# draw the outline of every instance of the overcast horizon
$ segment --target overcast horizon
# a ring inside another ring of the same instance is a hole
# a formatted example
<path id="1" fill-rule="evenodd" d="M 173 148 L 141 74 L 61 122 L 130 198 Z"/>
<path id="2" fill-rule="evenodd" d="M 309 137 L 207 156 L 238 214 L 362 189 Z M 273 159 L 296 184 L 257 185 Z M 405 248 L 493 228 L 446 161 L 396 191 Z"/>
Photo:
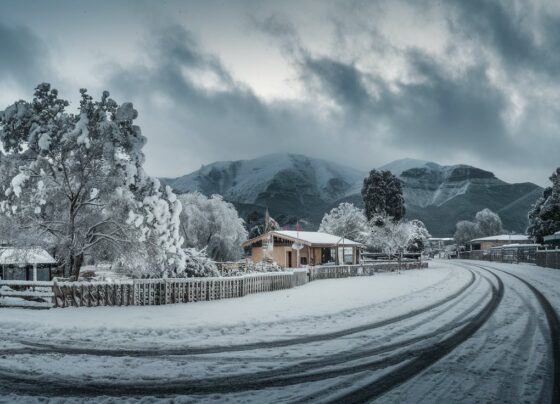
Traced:
<path id="1" fill-rule="evenodd" d="M 184 175 L 214 161 L 248 159 L 276 152 L 291 152 L 329 160 L 365 171 L 400 158 L 416 158 L 444 164 L 469 164 L 492 172 L 509 183 L 530 181 L 544 186 L 558 164 L 560 119 L 558 99 L 560 64 L 560 4 L 552 1 L 518 2 L 482 1 L 335 1 L 273 2 L 247 1 L 166 2 L 124 1 L 91 3 L 66 1 L 26 2 L 0 0 L 0 111 L 18 99 L 32 100 L 34 86 L 47 81 L 72 103 L 68 111 L 75 112 L 80 88 L 85 87 L 97 98 L 105 88 L 119 102 L 132 101 L 139 112 L 138 122 L 149 141 L 145 148 L 147 172 L 164 178 Z"/>

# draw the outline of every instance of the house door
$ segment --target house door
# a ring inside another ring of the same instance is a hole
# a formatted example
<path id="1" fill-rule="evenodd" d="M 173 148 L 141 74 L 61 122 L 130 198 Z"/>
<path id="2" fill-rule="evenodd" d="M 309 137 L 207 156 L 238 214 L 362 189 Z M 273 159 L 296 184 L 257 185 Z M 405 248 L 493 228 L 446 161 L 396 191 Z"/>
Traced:
<path id="1" fill-rule="evenodd" d="M 291 268 L 292 266 L 292 252 L 290 251 L 287 252 L 286 267 Z"/>

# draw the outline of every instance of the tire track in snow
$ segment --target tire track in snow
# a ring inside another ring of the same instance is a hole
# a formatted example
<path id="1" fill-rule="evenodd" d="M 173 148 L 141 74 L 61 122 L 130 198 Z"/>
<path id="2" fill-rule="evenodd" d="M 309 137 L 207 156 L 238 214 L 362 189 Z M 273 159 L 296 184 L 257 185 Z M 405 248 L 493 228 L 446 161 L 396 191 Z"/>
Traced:
<path id="1" fill-rule="evenodd" d="M 454 349 L 473 335 L 482 327 L 491 316 L 502 301 L 504 293 L 504 286 L 502 281 L 499 276 L 489 271 L 496 279 L 498 283 L 498 288 L 492 284 L 492 297 L 490 301 L 478 315 L 459 332 L 444 340 L 428 348 L 417 357 L 412 360 L 370 383 L 358 389 L 337 397 L 330 402 L 336 403 L 340 402 L 349 403 L 360 403 L 369 401 L 378 398 L 392 389 L 419 374 L 433 364 L 447 355 Z"/>
<path id="2" fill-rule="evenodd" d="M 535 287 L 532 284 L 520 277 L 507 271 L 502 270 L 494 267 L 475 265 L 477 267 L 483 269 L 492 273 L 492 269 L 506 274 L 515 278 L 527 286 L 536 297 L 545 314 L 549 328 L 550 334 L 551 350 L 553 357 L 553 384 L 551 402 L 554 403 L 560 403 L 560 320 L 555 310 L 547 298 Z"/>
<path id="3" fill-rule="evenodd" d="M 545 321 L 538 320 L 541 314 L 540 306 L 530 291 L 523 285 L 509 278 L 502 278 L 505 283 L 505 297 L 494 314 L 479 332 L 444 359 L 428 369 L 423 374 L 391 392 L 382 398 L 387 401 L 402 402 L 497 402 L 529 402 L 547 403 L 551 392 L 548 379 L 541 365 L 549 362 L 546 358 L 547 346 L 546 335 L 548 331 Z M 537 345 L 535 338 L 539 340 Z"/>
<path id="4" fill-rule="evenodd" d="M 293 345 L 305 344 L 331 340 L 389 325 L 417 316 L 445 304 L 458 297 L 470 288 L 476 279 L 472 270 L 464 268 L 471 273 L 469 281 L 454 293 L 431 304 L 404 314 L 380 321 L 337 331 L 321 334 L 278 340 L 241 344 L 222 346 L 192 347 L 182 347 L 166 349 L 148 349 L 144 350 L 132 349 L 103 349 L 70 347 L 19 340 L 18 342 L 29 347 L 36 348 L 42 353 L 56 353 L 70 355 L 108 356 L 149 357 L 163 356 L 198 355 L 233 352 L 285 347 Z"/>

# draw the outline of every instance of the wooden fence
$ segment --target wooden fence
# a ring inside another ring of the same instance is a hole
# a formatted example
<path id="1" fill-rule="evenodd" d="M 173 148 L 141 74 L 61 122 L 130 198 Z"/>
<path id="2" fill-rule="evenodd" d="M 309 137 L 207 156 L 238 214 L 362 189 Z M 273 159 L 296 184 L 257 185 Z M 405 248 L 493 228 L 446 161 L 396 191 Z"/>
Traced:
<path id="1" fill-rule="evenodd" d="M 509 247 L 505 246 L 501 248 L 494 248 L 490 250 L 481 250 L 461 252 L 458 258 L 465 259 L 491 261 L 509 263 L 534 263 L 539 266 L 560 269 L 560 250 L 538 250 L 537 246 L 531 247 Z"/>
<path id="2" fill-rule="evenodd" d="M 312 280 L 356 276 L 365 276 L 380 272 L 392 271 L 399 268 L 399 263 L 394 261 L 375 263 L 364 265 L 320 266 L 304 269 L 296 269 L 292 271 L 249 274 L 240 276 L 204 278 L 142 279 L 96 282 L 40 282 L 18 281 L 0 281 L 0 306 L 5 306 L 2 301 L 3 296 L 23 297 L 30 298 L 23 303 L 32 302 L 48 307 L 78 307 L 146 305 L 157 305 L 215 300 L 240 297 L 250 294 L 287 289 L 303 285 Z M 401 263 L 400 269 L 426 268 L 427 264 L 416 261 Z M 43 292 L 37 293 L 35 289 L 40 286 Z M 35 304 L 25 304 L 25 306 L 35 306 Z"/>
<path id="3" fill-rule="evenodd" d="M 321 279 L 328 279 L 361 276 L 369 276 L 374 274 L 374 273 L 394 271 L 400 269 L 410 269 L 427 268 L 429 263 L 412 260 L 399 263 L 395 261 L 385 261 L 359 265 L 318 266 L 309 268 L 310 273 L 309 275 L 310 281 Z"/>
<path id="4" fill-rule="evenodd" d="M 518 263 L 522 262 L 527 263 L 536 263 L 536 256 L 538 245 L 526 245 L 524 246 L 510 246 L 496 247 L 489 250 L 477 250 L 461 252 L 459 254 L 459 258 L 463 259 L 480 260 L 509 263 Z"/>
<path id="5" fill-rule="evenodd" d="M 47 281 L 39 281 L 33 282 L 29 281 L 9 280 L 4 281 L 0 281 L 0 307 L 21 307 L 23 302 L 26 307 L 41 308 L 48 308 L 52 307 L 53 295 L 53 282 Z"/>
<path id="6" fill-rule="evenodd" d="M 240 276 L 212 278 L 139 279 L 114 282 L 42 282 L 19 281 L 0 281 L 0 306 L 14 306 L 18 305 L 10 298 L 10 305 L 4 302 L 3 297 L 23 297 L 30 300 L 21 301 L 20 306 L 31 307 L 77 307 L 147 305 L 156 305 L 214 300 L 241 297 L 249 294 L 279 290 L 300 286 L 308 282 L 308 271 L 300 269 L 288 272 L 278 272 L 251 274 Z M 44 290 L 40 293 L 36 290 L 39 286 Z"/>
<path id="7" fill-rule="evenodd" d="M 540 250 L 536 252 L 536 264 L 543 267 L 547 267 L 551 268 L 560 269 L 560 250 Z"/>

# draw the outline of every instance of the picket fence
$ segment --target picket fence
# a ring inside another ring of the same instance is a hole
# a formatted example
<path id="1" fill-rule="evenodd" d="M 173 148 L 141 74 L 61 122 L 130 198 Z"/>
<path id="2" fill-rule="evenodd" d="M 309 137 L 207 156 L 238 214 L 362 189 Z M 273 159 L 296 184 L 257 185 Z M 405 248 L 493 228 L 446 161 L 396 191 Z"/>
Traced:
<path id="1" fill-rule="evenodd" d="M 399 268 L 399 262 L 382 262 L 363 265 L 318 266 L 307 269 L 296 269 L 292 271 L 251 274 L 228 277 L 200 278 L 142 279 L 97 282 L 93 281 L 71 282 L 39 282 L 21 281 L 0 281 L 0 307 L 7 304 L 2 304 L 2 296 L 23 296 L 44 302 L 48 307 L 84 307 L 107 306 L 136 306 L 184 303 L 242 297 L 250 294 L 287 289 L 303 285 L 313 280 L 357 276 L 368 276 L 378 272 L 394 271 Z M 428 263 L 413 262 L 401 262 L 400 269 L 426 268 Z M 42 288 L 40 294 L 34 290 L 38 287 Z M 27 307 L 38 307 L 34 304 Z"/>
<path id="2" fill-rule="evenodd" d="M 366 265 L 352 265 L 330 266 L 322 266 L 310 267 L 309 272 L 310 281 L 324 279 L 342 278 L 360 276 L 370 276 L 376 273 L 394 271 L 400 269 L 412 269 L 427 268 L 429 263 L 412 260 L 407 260 L 400 263 L 393 261 L 383 261 L 375 263 L 369 263 Z"/>

